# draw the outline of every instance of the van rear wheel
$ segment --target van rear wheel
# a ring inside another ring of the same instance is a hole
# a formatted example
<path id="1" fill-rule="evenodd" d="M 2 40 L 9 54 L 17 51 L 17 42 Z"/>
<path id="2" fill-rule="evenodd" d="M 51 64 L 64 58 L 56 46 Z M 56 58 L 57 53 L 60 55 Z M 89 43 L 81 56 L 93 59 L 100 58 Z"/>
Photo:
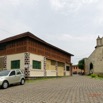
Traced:
<path id="1" fill-rule="evenodd" d="M 23 79 L 22 78 L 20 84 L 23 85 L 25 84 L 25 80 Z"/>

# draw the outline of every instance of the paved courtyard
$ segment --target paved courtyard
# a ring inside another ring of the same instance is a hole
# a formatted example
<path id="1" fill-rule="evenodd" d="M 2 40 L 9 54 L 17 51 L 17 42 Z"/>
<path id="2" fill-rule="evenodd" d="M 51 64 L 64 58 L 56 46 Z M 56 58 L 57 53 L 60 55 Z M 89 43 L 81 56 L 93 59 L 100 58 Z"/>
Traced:
<path id="1" fill-rule="evenodd" d="M 37 81 L 33 83 L 26 83 L 25 85 L 21 86 L 16 86 L 8 87 L 10 88 L 3 90 L 4 89 L 0 89 L 0 103 L 103 103 L 103 80 L 94 79 L 88 78 L 90 77 L 80 76 L 72 76 L 74 77 L 70 77 L 54 79 L 47 80 Z"/>

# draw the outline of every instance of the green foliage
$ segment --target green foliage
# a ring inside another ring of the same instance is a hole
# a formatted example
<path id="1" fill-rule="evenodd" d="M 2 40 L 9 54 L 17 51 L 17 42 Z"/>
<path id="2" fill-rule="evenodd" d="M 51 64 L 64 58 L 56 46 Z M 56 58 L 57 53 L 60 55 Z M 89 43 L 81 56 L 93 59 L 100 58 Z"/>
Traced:
<path id="1" fill-rule="evenodd" d="M 97 78 L 99 76 L 96 74 L 91 74 L 92 79 L 93 78 Z"/>
<path id="2" fill-rule="evenodd" d="M 85 66 L 84 59 L 80 60 L 78 63 L 78 67 L 82 70 L 84 70 L 84 64 Z"/>
<path id="3" fill-rule="evenodd" d="M 29 78 L 26 79 L 26 83 L 33 83 L 46 80 L 55 79 L 67 77 L 69 76 L 55 76 L 53 77 L 41 77 Z"/>

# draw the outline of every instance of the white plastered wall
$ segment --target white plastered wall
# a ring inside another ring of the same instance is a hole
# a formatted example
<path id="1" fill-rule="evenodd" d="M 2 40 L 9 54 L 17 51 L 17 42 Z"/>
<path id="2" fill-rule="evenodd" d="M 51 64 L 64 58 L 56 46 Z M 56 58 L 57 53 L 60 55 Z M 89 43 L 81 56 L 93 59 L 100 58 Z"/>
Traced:
<path id="1" fill-rule="evenodd" d="M 23 70 L 24 70 L 24 53 L 21 53 L 17 54 L 7 55 L 7 68 L 5 69 L 11 69 L 11 61 L 16 60 L 20 60 L 20 69 Z"/>
<path id="2" fill-rule="evenodd" d="M 30 73 L 30 77 L 37 77 L 44 76 L 44 56 L 34 54 L 30 53 L 30 67 L 29 65 Z M 41 69 L 33 69 L 32 66 L 32 61 L 34 60 L 42 62 L 41 63 Z"/>

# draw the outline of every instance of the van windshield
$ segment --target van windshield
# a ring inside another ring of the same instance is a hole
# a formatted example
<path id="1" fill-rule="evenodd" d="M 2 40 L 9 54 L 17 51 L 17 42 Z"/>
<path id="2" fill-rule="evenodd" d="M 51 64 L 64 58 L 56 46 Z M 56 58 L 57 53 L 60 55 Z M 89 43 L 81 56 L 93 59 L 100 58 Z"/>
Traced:
<path id="1" fill-rule="evenodd" d="M 8 75 L 10 71 L 8 70 L 3 70 L 5 71 L 0 71 L 0 76 L 7 76 Z"/>

